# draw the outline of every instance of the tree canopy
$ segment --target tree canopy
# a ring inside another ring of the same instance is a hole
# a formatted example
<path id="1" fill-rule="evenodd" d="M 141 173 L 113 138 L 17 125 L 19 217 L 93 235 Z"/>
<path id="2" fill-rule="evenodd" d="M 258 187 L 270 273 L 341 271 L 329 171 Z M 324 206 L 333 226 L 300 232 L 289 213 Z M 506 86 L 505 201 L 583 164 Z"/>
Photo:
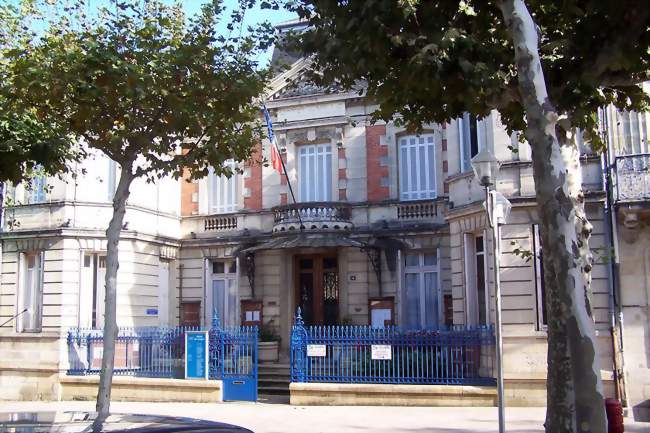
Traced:
<path id="1" fill-rule="evenodd" d="M 222 163 L 228 159 L 247 160 L 259 135 L 257 98 L 267 84 L 268 72 L 257 65 L 256 56 L 273 41 L 269 26 L 243 31 L 240 27 L 244 11 L 232 14 L 228 35 L 218 34 L 217 25 L 225 10 L 219 1 L 207 2 L 196 16 L 186 17 L 179 2 L 170 6 L 158 1 L 114 1 L 92 13 L 83 0 L 74 6 L 49 5 L 38 1 L 25 2 L 22 8 L 6 4 L 0 8 L 6 28 L 0 34 L 0 149 L 3 156 L 0 171 L 5 179 L 20 180 L 26 166 L 41 164 L 50 172 L 65 169 L 65 161 L 78 156 L 79 143 L 98 149 L 122 165 L 134 165 L 134 175 L 152 178 L 168 172 L 179 178 L 184 168 L 191 168 L 192 176 L 203 177 L 212 165 L 217 173 L 231 170 Z"/>
<path id="2" fill-rule="evenodd" d="M 407 123 L 418 126 L 425 122 L 447 122 L 466 111 L 485 116 L 492 108 L 499 111 L 506 126 L 512 131 L 525 131 L 525 117 L 521 98 L 517 90 L 518 80 L 512 42 L 498 5 L 494 2 L 460 1 L 374 0 L 341 2 L 300 0 L 288 2 L 288 6 L 309 22 L 310 28 L 300 35 L 297 46 L 313 59 L 314 79 L 325 86 L 336 82 L 350 88 L 360 81 L 365 82 L 367 95 L 379 104 L 378 118 L 389 119 L 397 115 Z M 650 100 L 638 84 L 649 78 L 650 11 L 644 3 L 633 0 L 574 0 L 561 2 L 531 1 L 527 4 L 538 27 L 540 54 L 549 95 L 559 112 L 569 118 L 570 124 L 595 131 L 597 108 L 612 103 L 621 109 L 646 109 Z M 593 134 L 594 144 L 598 146 L 598 137 Z"/>
<path id="3" fill-rule="evenodd" d="M 99 414 L 96 423 L 101 424 L 109 412 L 117 327 L 116 316 L 118 247 L 130 186 L 136 177 L 152 181 L 168 174 L 178 178 L 188 172 L 192 178 L 203 178 L 211 168 L 216 174 L 230 176 L 233 170 L 226 160 L 249 161 L 262 133 L 258 101 L 269 78 L 269 70 L 258 67 L 257 56 L 271 44 L 273 37 L 269 24 L 243 29 L 244 12 L 255 2 L 243 0 L 227 20 L 226 34 L 219 33 L 218 24 L 226 13 L 220 0 L 207 1 L 195 16 L 185 17 L 180 1 L 170 5 L 160 0 L 112 0 L 97 10 L 89 8 L 85 1 L 67 2 L 24 0 L 19 7 L 1 6 L 2 20 L 9 25 L 0 38 L 0 127 L 1 151 L 11 155 L 18 165 L 8 178 L 21 179 L 26 168 L 41 161 L 52 172 L 62 167 L 69 156 L 83 155 L 85 147 L 97 149 L 122 166 L 113 201 L 113 215 L 106 231 L 107 259 L 105 282 L 104 349 L 96 409 Z"/>

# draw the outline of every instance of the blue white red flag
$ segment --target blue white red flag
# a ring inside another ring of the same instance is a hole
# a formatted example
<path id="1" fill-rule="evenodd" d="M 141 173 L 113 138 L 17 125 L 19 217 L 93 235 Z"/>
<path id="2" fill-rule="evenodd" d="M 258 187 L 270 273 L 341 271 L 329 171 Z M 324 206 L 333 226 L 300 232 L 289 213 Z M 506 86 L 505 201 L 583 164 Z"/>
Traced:
<path id="1" fill-rule="evenodd" d="M 281 174 L 283 173 L 282 161 L 281 158 L 276 138 L 273 131 L 272 123 L 270 115 L 265 105 L 263 105 L 263 111 L 267 127 L 268 137 L 271 144 L 271 166 Z"/>

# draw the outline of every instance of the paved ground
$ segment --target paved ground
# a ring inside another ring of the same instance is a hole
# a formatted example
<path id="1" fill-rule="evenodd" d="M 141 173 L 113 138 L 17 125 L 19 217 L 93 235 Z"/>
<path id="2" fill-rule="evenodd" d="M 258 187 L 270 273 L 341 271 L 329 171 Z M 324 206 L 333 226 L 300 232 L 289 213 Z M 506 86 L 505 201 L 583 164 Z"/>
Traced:
<path id="1" fill-rule="evenodd" d="M 153 414 L 183 416 L 220 421 L 247 427 L 257 433 L 371 433 L 430 433 L 497 432 L 497 417 L 496 408 L 479 408 L 385 407 L 304 407 L 265 403 L 230 403 L 208 404 L 174 403 L 145 403 L 117 402 L 112 405 L 113 412 Z M 543 432 L 544 408 L 509 408 L 506 412 L 508 433 Z M 93 410 L 94 402 L 0 402 L 0 412 L 23 410 Z M 626 432 L 650 432 L 650 423 L 636 423 L 626 418 Z"/>

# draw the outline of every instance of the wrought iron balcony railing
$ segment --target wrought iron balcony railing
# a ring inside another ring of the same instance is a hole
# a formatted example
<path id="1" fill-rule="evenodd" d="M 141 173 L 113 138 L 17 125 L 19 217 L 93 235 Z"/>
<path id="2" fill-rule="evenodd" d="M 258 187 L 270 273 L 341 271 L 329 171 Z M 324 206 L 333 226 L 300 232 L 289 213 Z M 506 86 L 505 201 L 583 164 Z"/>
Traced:
<path id="1" fill-rule="evenodd" d="M 650 153 L 632 155 L 618 156 L 615 161 L 616 179 L 616 201 L 641 201 L 650 200 Z"/>
<path id="2" fill-rule="evenodd" d="M 352 228 L 351 213 L 350 205 L 345 203 L 331 202 L 313 202 L 311 203 L 300 203 L 276 207 L 273 209 L 274 217 L 273 232 L 283 232 L 293 230 L 300 230 L 301 221 L 305 230 L 348 230 Z"/>

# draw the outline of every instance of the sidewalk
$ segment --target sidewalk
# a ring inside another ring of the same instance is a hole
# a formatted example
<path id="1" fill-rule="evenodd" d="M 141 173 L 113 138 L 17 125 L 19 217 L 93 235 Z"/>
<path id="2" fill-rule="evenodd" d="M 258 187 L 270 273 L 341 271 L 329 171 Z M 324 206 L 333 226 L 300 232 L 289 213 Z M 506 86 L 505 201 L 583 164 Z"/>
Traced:
<path id="1" fill-rule="evenodd" d="M 186 403 L 150 403 L 114 402 L 111 407 L 113 412 L 151 414 L 189 417 L 219 421 L 247 427 L 257 433 L 394 433 L 398 432 L 416 433 L 497 432 L 497 408 L 391 407 L 305 407 L 263 403 L 228 403 L 208 404 Z M 544 408 L 508 408 L 506 414 L 508 433 L 543 432 Z M 0 402 L 0 412 L 27 411 L 94 410 L 94 402 Z M 630 419 L 626 419 L 626 432 L 650 432 L 650 423 L 635 423 Z"/>

